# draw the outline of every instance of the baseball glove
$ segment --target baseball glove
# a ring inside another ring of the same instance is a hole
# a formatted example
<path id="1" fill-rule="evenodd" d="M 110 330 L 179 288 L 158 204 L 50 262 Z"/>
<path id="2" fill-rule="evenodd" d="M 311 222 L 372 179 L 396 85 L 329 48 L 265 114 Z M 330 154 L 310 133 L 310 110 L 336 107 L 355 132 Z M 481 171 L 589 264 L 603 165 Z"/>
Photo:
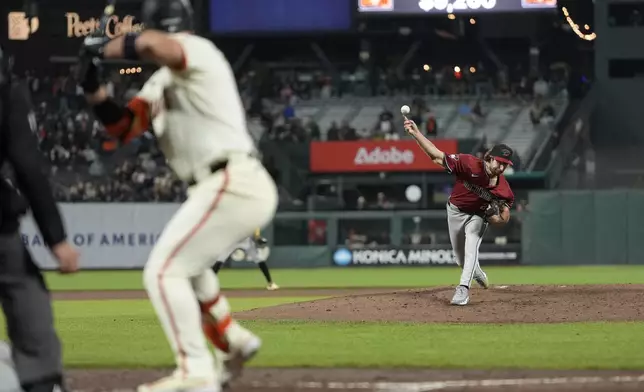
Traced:
<path id="1" fill-rule="evenodd" d="M 498 215 L 500 214 L 503 209 L 504 202 L 500 200 L 492 200 L 488 205 L 488 206 L 485 212 L 485 217 L 486 219 L 493 216 Z"/>

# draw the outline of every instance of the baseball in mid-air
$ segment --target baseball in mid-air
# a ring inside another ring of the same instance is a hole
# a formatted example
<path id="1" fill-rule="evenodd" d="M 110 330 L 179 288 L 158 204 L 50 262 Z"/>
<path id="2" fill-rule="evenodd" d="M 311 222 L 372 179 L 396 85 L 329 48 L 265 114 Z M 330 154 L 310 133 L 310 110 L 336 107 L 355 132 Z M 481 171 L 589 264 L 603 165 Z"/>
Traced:
<path id="1" fill-rule="evenodd" d="M 406 115 L 410 113 L 410 107 L 407 105 L 403 105 L 400 110 L 401 114 Z"/>

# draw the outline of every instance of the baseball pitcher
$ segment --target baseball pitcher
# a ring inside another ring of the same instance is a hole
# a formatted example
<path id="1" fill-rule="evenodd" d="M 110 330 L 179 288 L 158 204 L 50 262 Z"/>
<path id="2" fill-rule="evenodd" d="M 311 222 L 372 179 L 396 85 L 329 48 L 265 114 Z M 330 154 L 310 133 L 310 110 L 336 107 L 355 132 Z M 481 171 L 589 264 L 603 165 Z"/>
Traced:
<path id="1" fill-rule="evenodd" d="M 231 68 L 224 55 L 211 41 L 193 34 L 193 11 L 188 0 L 144 0 L 141 19 L 147 30 L 140 33 L 130 33 L 113 39 L 93 37 L 85 38 L 81 53 L 87 67 L 82 83 L 88 101 L 110 135 L 126 143 L 152 128 L 169 165 L 180 179 L 189 185 L 187 199 L 167 224 L 144 266 L 144 285 L 175 356 L 176 369 L 170 376 L 138 388 L 138 392 L 221 392 L 222 374 L 215 367 L 215 360 L 205 338 L 227 355 L 227 371 L 235 377 L 239 375 L 243 364 L 259 350 L 262 340 L 233 319 L 228 301 L 220 291 L 219 281 L 212 269 L 213 256 L 220 254 L 271 221 L 277 208 L 277 189 L 271 177 L 257 158 L 254 144 L 246 126 L 245 113 Z M 150 60 L 160 67 L 126 106 L 122 107 L 109 98 L 105 89 L 99 82 L 100 59 Z"/>
<path id="2" fill-rule="evenodd" d="M 247 260 L 256 264 L 262 272 L 267 282 L 267 290 L 278 290 L 279 286 L 273 281 L 266 262 L 270 254 L 270 250 L 266 239 L 261 236 L 261 231 L 258 227 L 253 235 L 245 239 L 230 249 L 220 255 L 217 259 L 213 267 L 213 271 L 218 274 L 221 268 L 229 257 L 234 261 L 240 261 Z"/>
<path id="3" fill-rule="evenodd" d="M 446 154 L 440 150 L 420 132 L 414 122 L 406 119 L 404 125 L 407 132 L 414 138 L 425 153 L 436 163 L 444 167 L 446 171 L 456 177 L 456 182 L 447 204 L 448 226 L 450 238 L 457 262 L 462 269 L 460 282 L 451 301 L 451 305 L 465 305 L 469 302 L 471 281 L 475 280 L 480 286 L 487 289 L 489 285 L 487 276 L 480 266 L 478 258 L 480 245 L 488 225 L 505 225 L 511 216 L 509 210 L 514 202 L 514 195 L 503 173 L 512 162 L 513 150 L 505 144 L 496 145 L 486 153 L 483 159 L 467 154 Z"/>

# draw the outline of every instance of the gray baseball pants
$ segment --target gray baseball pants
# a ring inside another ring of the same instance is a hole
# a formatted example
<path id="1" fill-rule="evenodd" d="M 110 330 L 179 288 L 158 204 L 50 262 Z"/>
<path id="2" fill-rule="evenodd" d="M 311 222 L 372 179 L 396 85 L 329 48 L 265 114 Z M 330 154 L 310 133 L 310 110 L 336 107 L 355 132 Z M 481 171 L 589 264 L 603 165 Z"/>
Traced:
<path id="1" fill-rule="evenodd" d="M 23 244 L 20 233 L 0 234 L 0 303 L 6 319 L 6 326 L 11 345 L 12 357 L 19 380 L 22 385 L 35 382 L 62 374 L 61 344 L 54 328 L 50 295 L 40 270 Z"/>
<path id="2" fill-rule="evenodd" d="M 459 285 L 470 287 L 473 277 L 482 275 L 483 273 L 479 264 L 479 248 L 488 224 L 480 215 L 470 214 L 461 211 L 455 206 L 450 203 L 447 204 L 448 226 L 450 239 L 456 258 L 457 263 L 462 269 Z"/>

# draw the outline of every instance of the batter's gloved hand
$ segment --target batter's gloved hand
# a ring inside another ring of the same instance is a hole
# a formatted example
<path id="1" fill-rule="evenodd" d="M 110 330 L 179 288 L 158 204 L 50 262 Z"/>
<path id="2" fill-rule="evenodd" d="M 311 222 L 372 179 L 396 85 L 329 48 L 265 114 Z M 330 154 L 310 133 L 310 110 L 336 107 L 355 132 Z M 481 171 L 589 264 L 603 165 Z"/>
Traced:
<path id="1" fill-rule="evenodd" d="M 79 63 L 77 71 L 77 79 L 84 80 L 86 79 L 91 82 L 91 79 L 87 78 L 88 71 L 89 72 L 95 71 L 90 68 L 91 64 L 97 65 L 99 61 L 103 58 L 105 44 L 111 40 L 108 37 L 99 35 L 90 35 L 84 39 L 79 52 L 80 63 Z M 99 89 L 98 87 L 92 92 L 92 84 L 88 83 L 87 87 L 81 85 L 84 89 L 86 93 L 92 93 Z"/>
<path id="2" fill-rule="evenodd" d="M 97 58 L 102 59 L 104 54 L 104 47 L 111 39 L 105 36 L 92 36 L 90 35 L 84 39 L 79 54 L 81 58 Z"/>

